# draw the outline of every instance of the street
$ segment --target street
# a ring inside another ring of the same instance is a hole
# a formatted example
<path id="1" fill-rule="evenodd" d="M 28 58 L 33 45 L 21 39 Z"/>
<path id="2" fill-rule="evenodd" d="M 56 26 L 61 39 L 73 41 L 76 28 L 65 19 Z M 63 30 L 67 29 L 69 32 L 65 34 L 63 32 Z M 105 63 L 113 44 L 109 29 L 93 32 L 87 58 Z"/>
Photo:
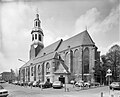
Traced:
<path id="1" fill-rule="evenodd" d="M 64 88 L 62 89 L 52 89 L 54 88 L 45 89 L 41 90 L 40 88 L 36 87 L 23 87 L 11 84 L 3 83 L 5 84 L 2 84 L 3 87 L 9 91 L 9 96 L 7 97 L 101 97 L 101 92 L 103 92 L 103 97 L 110 97 L 109 94 L 110 92 L 110 95 L 114 95 L 114 97 L 118 97 L 120 96 L 120 92 L 119 90 L 115 90 L 115 91 L 110 90 L 110 91 L 109 93 L 109 88 L 107 86 L 94 88 L 90 89 L 80 90 L 80 89 L 75 87 L 74 89 L 72 86 L 69 86 L 69 91 L 67 92 L 65 92 Z"/>

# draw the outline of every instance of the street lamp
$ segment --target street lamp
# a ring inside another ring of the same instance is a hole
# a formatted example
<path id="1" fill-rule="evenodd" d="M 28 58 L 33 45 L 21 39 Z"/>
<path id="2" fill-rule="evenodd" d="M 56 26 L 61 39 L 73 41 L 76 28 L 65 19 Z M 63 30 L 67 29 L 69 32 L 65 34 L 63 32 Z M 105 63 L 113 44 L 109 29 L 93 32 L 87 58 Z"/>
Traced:
<path id="1" fill-rule="evenodd" d="M 20 61 L 24 63 L 25 63 L 27 62 L 21 59 L 17 59 Z"/>

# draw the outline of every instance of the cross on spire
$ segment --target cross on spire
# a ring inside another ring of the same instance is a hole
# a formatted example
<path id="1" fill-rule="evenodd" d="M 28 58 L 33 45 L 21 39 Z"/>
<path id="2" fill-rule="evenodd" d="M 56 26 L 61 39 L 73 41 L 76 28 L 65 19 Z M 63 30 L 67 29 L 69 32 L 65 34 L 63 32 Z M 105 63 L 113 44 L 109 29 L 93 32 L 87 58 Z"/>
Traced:
<path id="1" fill-rule="evenodd" d="M 87 32 L 87 26 L 86 24 L 85 29 Z"/>

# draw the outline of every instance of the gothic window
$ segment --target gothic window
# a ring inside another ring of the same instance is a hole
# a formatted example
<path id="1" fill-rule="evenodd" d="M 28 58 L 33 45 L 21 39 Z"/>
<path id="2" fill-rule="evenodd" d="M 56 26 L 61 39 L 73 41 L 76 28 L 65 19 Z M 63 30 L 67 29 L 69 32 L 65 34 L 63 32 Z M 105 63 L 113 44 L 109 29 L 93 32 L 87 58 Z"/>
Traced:
<path id="1" fill-rule="evenodd" d="M 37 34 L 35 34 L 35 39 L 37 39 Z"/>
<path id="2" fill-rule="evenodd" d="M 33 67 L 31 67 L 31 76 L 33 76 Z"/>
<path id="3" fill-rule="evenodd" d="M 34 34 L 32 34 L 32 42 L 34 39 Z"/>
<path id="4" fill-rule="evenodd" d="M 50 74 L 50 64 L 48 62 L 46 65 L 46 74 Z"/>
<path id="5" fill-rule="evenodd" d="M 39 64 L 38 66 L 38 75 L 41 75 L 42 71 L 42 68 Z"/>
<path id="6" fill-rule="evenodd" d="M 84 49 L 83 54 L 83 63 L 84 69 L 84 73 L 89 73 L 89 48 L 88 47 Z"/>
<path id="7" fill-rule="evenodd" d="M 26 67 L 26 74 L 25 74 L 27 77 L 28 73 L 27 75 L 28 71 Z"/>
<path id="8" fill-rule="evenodd" d="M 34 81 L 36 81 L 36 64 L 34 67 Z"/>
<path id="9" fill-rule="evenodd" d="M 79 69 L 80 67 L 78 63 L 79 57 L 79 52 L 77 48 L 74 52 L 74 57 L 73 62 L 74 66 L 73 67 L 73 72 L 74 74 L 78 74 L 80 72 Z"/>
<path id="10" fill-rule="evenodd" d="M 41 35 L 39 33 L 39 41 L 41 41 Z"/>
<path id="11" fill-rule="evenodd" d="M 65 62 L 68 68 L 71 68 L 69 67 L 70 63 L 69 64 L 70 61 L 70 56 L 68 55 L 70 55 L 68 51 L 65 55 Z"/>

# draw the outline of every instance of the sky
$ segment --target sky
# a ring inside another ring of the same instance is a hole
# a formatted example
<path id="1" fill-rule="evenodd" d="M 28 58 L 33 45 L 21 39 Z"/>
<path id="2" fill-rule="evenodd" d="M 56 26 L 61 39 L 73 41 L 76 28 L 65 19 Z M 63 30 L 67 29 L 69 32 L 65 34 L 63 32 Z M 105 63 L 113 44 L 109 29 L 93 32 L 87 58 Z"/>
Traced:
<path id="1" fill-rule="evenodd" d="M 33 26 L 34 20 L 37 12 L 39 13 L 41 22 L 41 28 L 43 29 L 44 37 L 44 45 L 47 46 L 62 38 L 64 40 L 69 38 L 87 29 L 88 32 L 98 48 L 99 51 L 101 51 L 101 55 L 106 53 L 111 46 L 115 44 L 116 44 L 120 45 L 120 30 L 119 32 L 120 24 L 119 26 L 120 20 L 119 21 L 120 13 L 120 1 L 118 0 L 63 0 L 50 0 L 52 1 L 46 0 L 0 0 L 0 72 L 6 71 L 10 71 L 10 69 L 11 69 L 15 70 L 20 68 L 24 63 L 23 62 L 18 60 L 19 59 L 20 59 L 26 62 L 29 60 L 29 54 L 31 42 L 31 33 Z"/>

